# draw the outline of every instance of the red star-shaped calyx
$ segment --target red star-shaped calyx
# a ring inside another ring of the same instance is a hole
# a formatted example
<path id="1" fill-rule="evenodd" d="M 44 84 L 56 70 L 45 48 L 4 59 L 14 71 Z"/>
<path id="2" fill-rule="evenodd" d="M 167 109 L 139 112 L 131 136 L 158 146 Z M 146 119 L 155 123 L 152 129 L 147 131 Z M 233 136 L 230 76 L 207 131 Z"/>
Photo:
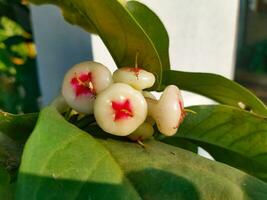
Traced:
<path id="1" fill-rule="evenodd" d="M 112 101 L 112 108 L 114 112 L 115 115 L 114 120 L 115 121 L 116 121 L 129 118 L 129 117 L 133 117 L 133 114 L 130 101 L 131 100 L 127 99 L 122 102 L 114 101 Z"/>
<path id="2" fill-rule="evenodd" d="M 78 75 L 74 75 L 76 76 L 72 78 L 70 82 L 73 89 L 74 89 L 76 97 L 78 97 L 82 95 L 86 95 L 95 96 L 96 94 L 92 81 L 92 73 L 90 72 L 86 73 L 85 73 Z"/>

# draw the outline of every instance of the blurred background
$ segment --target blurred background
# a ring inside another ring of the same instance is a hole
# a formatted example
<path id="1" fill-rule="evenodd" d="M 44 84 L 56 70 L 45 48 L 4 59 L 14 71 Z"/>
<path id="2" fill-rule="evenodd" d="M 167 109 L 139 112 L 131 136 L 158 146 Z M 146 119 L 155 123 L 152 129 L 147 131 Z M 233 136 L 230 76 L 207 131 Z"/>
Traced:
<path id="1" fill-rule="evenodd" d="M 257 94 L 263 101 L 267 102 L 267 0 L 251 0 L 247 2 L 245 1 L 244 5 L 241 5 L 241 17 L 239 23 L 239 32 L 237 54 L 237 59 L 235 71 L 235 79 L 243 85 L 249 88 Z"/>
<path id="2" fill-rule="evenodd" d="M 170 36 L 170 53 L 172 68 L 179 70 L 209 72 L 220 74 L 237 81 L 254 92 L 267 103 L 267 0 L 232 0 L 228 1 L 222 0 L 187 0 L 171 1 L 167 5 L 166 0 L 141 0 L 156 12 L 165 24 Z M 22 113 L 39 111 L 40 107 L 49 103 L 60 91 L 60 85 L 65 72 L 74 64 L 84 60 L 93 59 L 109 66 L 111 70 L 115 70 L 115 65 L 100 39 L 87 33 L 79 28 L 65 22 L 58 8 L 48 5 L 40 6 L 28 5 L 27 1 L 15 0 L 0 0 L 0 109 L 13 113 Z M 211 103 L 207 99 L 187 93 L 185 93 L 188 105 L 206 103 Z"/>
<path id="3" fill-rule="evenodd" d="M 40 95 L 39 85 L 37 76 L 36 65 L 36 52 L 33 40 L 30 19 L 30 14 L 29 7 L 18 0 L 0 0 L 0 109 L 13 113 L 34 112 L 39 109 L 38 99 Z"/>

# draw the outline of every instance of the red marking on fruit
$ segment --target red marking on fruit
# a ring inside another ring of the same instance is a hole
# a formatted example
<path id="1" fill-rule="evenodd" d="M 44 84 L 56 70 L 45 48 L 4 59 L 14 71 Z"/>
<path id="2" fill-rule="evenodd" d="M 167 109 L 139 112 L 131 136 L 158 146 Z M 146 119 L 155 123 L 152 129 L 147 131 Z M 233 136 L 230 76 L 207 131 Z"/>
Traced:
<path id="1" fill-rule="evenodd" d="M 183 107 L 179 107 L 181 108 L 181 114 L 180 123 L 182 123 L 187 114 L 184 108 Z"/>
<path id="2" fill-rule="evenodd" d="M 136 67 L 132 68 L 125 68 L 131 72 L 133 72 L 137 78 L 138 79 L 139 74 L 140 76 L 140 71 L 144 69 L 141 68 Z"/>
<path id="3" fill-rule="evenodd" d="M 112 108 L 115 114 L 114 121 L 116 121 L 129 118 L 129 117 L 133 117 L 133 113 L 129 99 L 124 100 L 126 101 L 120 102 L 112 101 Z"/>
<path id="4" fill-rule="evenodd" d="M 183 104 L 181 100 L 179 100 L 179 107 L 181 111 L 181 115 L 179 116 L 180 118 L 178 123 L 174 128 L 174 129 L 178 129 L 179 126 L 183 121 L 186 116 L 186 111 L 184 109 Z"/>
<path id="5" fill-rule="evenodd" d="M 93 86 L 92 79 L 92 73 L 90 72 L 81 74 L 78 77 L 75 73 L 75 77 L 72 78 L 70 82 L 75 92 L 76 97 L 78 97 L 82 95 L 86 95 L 93 96 L 93 98 L 96 94 L 96 92 Z"/>

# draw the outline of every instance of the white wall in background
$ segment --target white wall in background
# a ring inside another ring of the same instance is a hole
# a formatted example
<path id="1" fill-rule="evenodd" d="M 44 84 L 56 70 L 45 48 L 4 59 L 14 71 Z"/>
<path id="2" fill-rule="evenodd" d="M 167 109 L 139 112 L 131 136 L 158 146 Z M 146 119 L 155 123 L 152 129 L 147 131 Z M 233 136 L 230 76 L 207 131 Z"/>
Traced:
<path id="1" fill-rule="evenodd" d="M 72 65 L 84 60 L 92 59 L 91 48 L 91 40 L 89 34 L 77 27 L 71 25 L 64 21 L 60 11 L 57 7 L 49 5 L 37 6 L 31 5 L 32 22 L 33 25 L 34 39 L 36 43 L 38 53 L 37 57 L 39 82 L 42 95 L 41 104 L 46 105 L 55 97 L 60 93 L 61 82 L 67 69 L 72 66 Z"/>
<path id="2" fill-rule="evenodd" d="M 200 72 L 208 72 L 220 74 L 229 78 L 233 78 L 236 44 L 237 26 L 237 22 L 239 10 L 239 0 L 174 0 L 170 1 L 162 0 L 140 0 L 156 12 L 165 25 L 170 37 L 170 56 L 172 68 L 178 70 Z M 114 63 L 111 57 L 101 41 L 97 36 L 93 36 L 92 40 L 93 46 L 93 53 L 95 60 L 104 63 L 112 69 L 116 68 Z M 186 93 L 185 95 L 186 105 L 201 104 L 201 103 L 206 104 L 212 102 L 204 98 Z"/>

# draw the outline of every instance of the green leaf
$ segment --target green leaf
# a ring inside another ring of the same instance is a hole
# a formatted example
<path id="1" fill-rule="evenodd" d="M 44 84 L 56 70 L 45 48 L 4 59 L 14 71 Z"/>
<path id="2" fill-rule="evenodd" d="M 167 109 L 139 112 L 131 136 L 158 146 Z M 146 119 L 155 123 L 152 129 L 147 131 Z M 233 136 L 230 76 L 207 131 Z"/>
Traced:
<path id="1" fill-rule="evenodd" d="M 16 55 L 17 55 L 21 58 L 22 58 L 25 63 L 26 58 L 27 59 L 29 55 L 29 48 L 28 43 L 24 42 L 20 42 L 22 43 L 15 44 L 10 47 L 11 52 Z"/>
<path id="2" fill-rule="evenodd" d="M 161 83 L 162 75 L 162 68 L 169 69 L 169 66 L 162 66 L 168 64 L 168 57 L 164 57 L 167 53 L 168 49 L 166 49 L 167 43 L 167 38 L 160 39 L 156 38 L 156 34 L 152 34 L 152 30 L 158 29 L 159 35 L 165 37 L 167 36 L 162 24 L 152 11 L 151 11 L 146 7 L 142 6 L 142 13 L 137 13 L 132 5 L 138 6 L 141 8 L 140 4 L 130 2 L 129 5 L 134 14 L 133 16 L 126 7 L 126 2 L 115 0 L 103 0 L 99 1 L 91 0 L 63 0 L 59 1 L 43 0 L 31 0 L 31 2 L 39 4 L 46 3 L 51 3 L 57 5 L 63 9 L 65 19 L 71 22 L 81 26 L 86 30 L 95 32 L 100 36 L 110 53 L 118 67 L 134 66 L 136 54 L 138 53 L 138 65 L 143 68 L 155 74 L 156 76 L 156 82 L 153 88 L 159 88 Z M 149 23 L 144 19 L 141 20 L 140 16 L 141 14 L 155 20 L 150 22 L 150 27 L 143 28 Z M 163 61 L 160 59 L 164 58 Z"/>
<path id="3" fill-rule="evenodd" d="M 220 103 L 230 105 L 239 108 L 240 104 L 244 105 L 247 109 L 252 111 L 255 113 L 265 116 L 267 116 L 267 109 L 265 104 L 260 100 L 252 93 L 248 90 L 237 83 L 219 75 L 206 73 L 197 73 L 185 72 L 168 70 L 164 71 L 163 80 L 163 85 L 168 85 L 172 84 L 176 85 L 181 89 L 193 92 L 210 98 Z"/>
<path id="4" fill-rule="evenodd" d="M 12 139 L 19 142 L 24 142 L 27 140 L 35 125 L 38 115 L 37 113 L 25 114 L 21 114 L 15 115 L 1 111 L 0 112 L 0 132 Z"/>
<path id="5" fill-rule="evenodd" d="M 167 70 L 168 69 L 170 69 L 169 52 L 169 37 L 167 31 L 164 26 L 162 22 L 156 14 L 152 11 L 145 5 L 137 1 L 128 1 L 126 5 L 127 8 L 139 23 L 145 31 L 146 33 L 153 42 L 154 45 L 157 50 L 162 63 L 162 67 Z"/>
<path id="6" fill-rule="evenodd" d="M 22 162 L 18 176 L 16 198 L 28 200 L 35 199 L 98 199 L 189 199 L 205 200 L 214 199 L 259 199 L 267 199 L 267 184 L 242 172 L 222 164 L 208 160 L 190 152 L 153 140 L 146 142 L 146 149 L 135 143 L 122 140 L 99 136 L 97 140 L 85 132 L 70 124 L 52 107 L 48 107 L 41 112 L 37 125 L 26 145 L 23 155 Z M 99 129 L 94 130 L 99 133 Z"/>
<path id="7" fill-rule="evenodd" d="M 189 107 L 198 114 L 188 114 L 181 126 L 178 132 L 174 137 L 186 139 L 204 148 L 218 161 L 226 163 L 242 170 L 267 182 L 267 119 L 257 116 L 245 111 L 228 106 L 220 105 L 216 105 L 212 106 L 201 106 Z"/>
<path id="8" fill-rule="evenodd" d="M 6 38 L 14 36 L 24 36 L 28 35 L 25 31 L 19 24 L 12 20 L 6 17 L 0 17 L 0 35 L 5 36 L 6 36 Z"/>

